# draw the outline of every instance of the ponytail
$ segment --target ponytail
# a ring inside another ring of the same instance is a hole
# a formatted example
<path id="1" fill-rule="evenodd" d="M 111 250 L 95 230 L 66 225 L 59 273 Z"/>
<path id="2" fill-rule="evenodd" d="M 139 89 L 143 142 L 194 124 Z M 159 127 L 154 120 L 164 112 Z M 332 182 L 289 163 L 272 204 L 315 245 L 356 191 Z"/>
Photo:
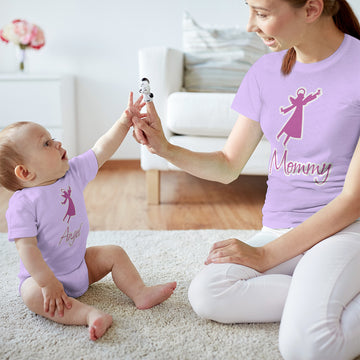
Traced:
<path id="1" fill-rule="evenodd" d="M 359 21 L 351 7 L 346 0 L 338 0 L 339 5 L 339 9 L 337 13 L 333 17 L 335 24 L 341 31 L 354 37 L 360 40 L 360 26 Z"/>
<path id="2" fill-rule="evenodd" d="M 291 73 L 292 69 L 296 62 L 296 52 L 294 48 L 293 47 L 288 50 L 283 59 L 281 70 L 281 71 L 283 74 L 284 75 L 288 75 Z"/>
<path id="3" fill-rule="evenodd" d="M 324 0 L 324 6 L 323 15 L 332 15 L 334 22 L 338 29 L 344 33 L 352 36 L 360 40 L 360 26 L 359 21 L 351 7 L 346 0 L 333 0 L 335 1 Z M 288 75 L 291 73 L 292 69 L 296 62 L 296 52 L 294 48 L 290 48 L 284 57 L 281 69 L 282 75 Z"/>

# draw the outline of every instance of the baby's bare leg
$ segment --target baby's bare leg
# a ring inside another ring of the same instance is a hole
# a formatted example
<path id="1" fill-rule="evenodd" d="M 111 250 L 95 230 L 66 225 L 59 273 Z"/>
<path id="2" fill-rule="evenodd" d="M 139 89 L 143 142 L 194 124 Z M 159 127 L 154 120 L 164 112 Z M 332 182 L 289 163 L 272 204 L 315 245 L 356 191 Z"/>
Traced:
<path id="1" fill-rule="evenodd" d="M 107 246 L 101 246 L 89 247 L 86 252 L 85 259 L 88 267 L 90 284 L 99 280 L 111 272 L 114 282 L 118 288 L 133 300 L 137 308 L 142 309 L 150 308 L 161 303 L 170 297 L 176 287 L 176 282 L 172 282 L 164 284 L 149 287 L 145 285 L 139 273 L 124 250 L 118 246 L 109 245 Z"/>
<path id="2" fill-rule="evenodd" d="M 85 304 L 75 299 L 71 298 L 72 308 L 64 310 L 64 316 L 60 317 L 56 311 L 54 316 L 50 316 L 50 312 L 45 312 L 44 307 L 44 301 L 41 289 L 38 285 L 32 278 L 28 278 L 22 285 L 21 290 L 21 295 L 25 303 L 30 310 L 37 314 L 61 324 L 70 325 L 87 325 L 89 328 L 90 339 L 95 340 L 101 337 L 112 324 L 112 317 L 104 312 L 100 311 L 93 307 Z"/>

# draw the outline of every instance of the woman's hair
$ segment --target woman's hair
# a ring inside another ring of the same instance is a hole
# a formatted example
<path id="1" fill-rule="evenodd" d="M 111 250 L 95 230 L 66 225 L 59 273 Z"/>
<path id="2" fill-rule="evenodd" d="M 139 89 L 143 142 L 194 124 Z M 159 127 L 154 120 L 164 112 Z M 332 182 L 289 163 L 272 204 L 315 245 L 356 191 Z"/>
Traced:
<path id="1" fill-rule="evenodd" d="M 354 37 L 360 40 L 360 26 L 359 21 L 356 16 L 351 7 L 346 0 L 323 0 L 324 4 L 323 15 L 332 16 L 335 24 L 341 31 Z M 294 65 L 296 61 L 296 53 L 294 48 L 290 48 L 284 57 L 281 70 L 284 75 L 290 74 Z M 306 4 L 307 0 L 283 0 L 288 2 L 291 5 L 296 8 L 301 8 Z"/>
<path id="2" fill-rule="evenodd" d="M 12 135 L 21 127 L 25 125 L 29 124 L 29 122 L 18 122 L 5 127 L 0 133 L 0 184 L 4 187 L 11 191 L 15 191 L 19 190 L 23 188 L 19 180 L 16 176 L 14 171 L 16 166 L 24 163 L 24 158 L 18 151 Z"/>

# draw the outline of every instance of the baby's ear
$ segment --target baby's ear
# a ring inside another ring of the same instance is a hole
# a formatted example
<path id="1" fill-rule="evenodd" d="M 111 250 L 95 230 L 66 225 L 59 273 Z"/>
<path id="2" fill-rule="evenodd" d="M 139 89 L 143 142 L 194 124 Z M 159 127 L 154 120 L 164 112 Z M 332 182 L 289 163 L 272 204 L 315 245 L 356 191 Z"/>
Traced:
<path id="1" fill-rule="evenodd" d="M 14 170 L 16 177 L 17 177 L 22 181 L 29 181 L 33 180 L 34 176 L 34 174 L 29 171 L 24 165 L 17 165 Z"/>

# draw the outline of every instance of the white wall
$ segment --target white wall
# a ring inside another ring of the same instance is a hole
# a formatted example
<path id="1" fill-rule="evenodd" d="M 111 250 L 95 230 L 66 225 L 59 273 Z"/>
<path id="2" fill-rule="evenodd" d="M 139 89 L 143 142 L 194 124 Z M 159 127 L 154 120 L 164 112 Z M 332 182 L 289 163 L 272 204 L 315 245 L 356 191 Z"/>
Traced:
<path id="1" fill-rule="evenodd" d="M 98 137 L 110 127 L 126 106 L 129 90 L 137 93 L 139 84 L 137 54 L 140 47 L 164 45 L 181 49 L 182 37 L 182 11 L 187 10 L 201 24 L 215 24 L 221 26 L 246 26 L 248 10 L 244 0 L 180 0 L 176 1 L 162 0 L 56 0 L 0 0 L 0 27 L 18 18 L 25 19 L 42 27 L 46 37 L 46 45 L 38 51 L 28 50 L 28 63 L 30 72 L 59 73 L 73 74 L 76 79 L 76 111 L 78 126 L 78 149 L 80 153 L 91 147 Z M 11 45 L 0 42 L 0 72 L 9 72 L 15 70 L 15 48 Z M 139 158 L 139 147 L 130 133 L 113 158 L 130 159 Z M 360 0 L 349 0 L 357 14 L 360 14 Z"/>

